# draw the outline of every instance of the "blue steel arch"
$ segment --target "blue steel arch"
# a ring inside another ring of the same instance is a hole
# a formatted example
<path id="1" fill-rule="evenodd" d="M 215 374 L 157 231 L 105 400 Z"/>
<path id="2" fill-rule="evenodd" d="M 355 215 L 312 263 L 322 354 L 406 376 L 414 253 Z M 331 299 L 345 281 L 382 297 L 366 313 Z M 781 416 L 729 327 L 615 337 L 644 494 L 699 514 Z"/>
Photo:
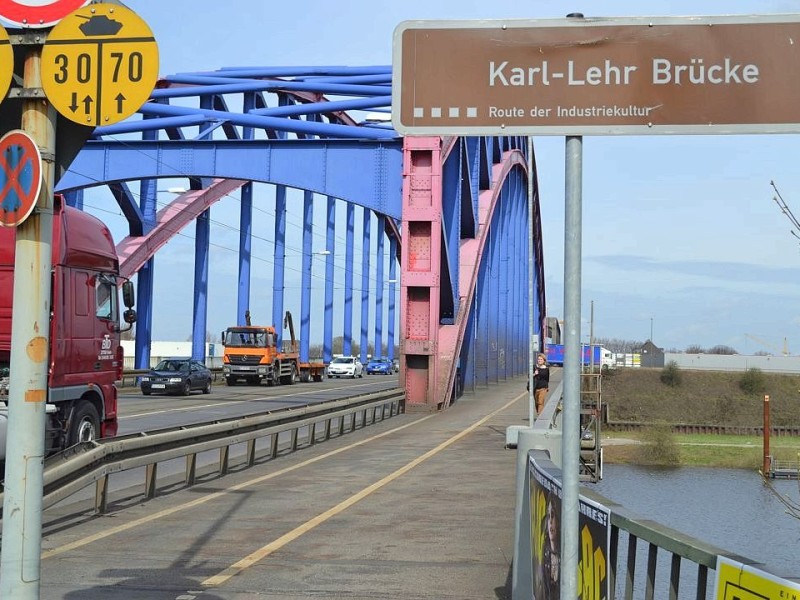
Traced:
<path id="1" fill-rule="evenodd" d="M 208 289 L 209 208 L 231 189 L 241 188 L 241 217 L 238 319 L 241 323 L 249 296 L 250 259 L 248 238 L 252 233 L 252 181 L 275 184 L 277 210 L 285 210 L 286 187 L 304 190 L 303 272 L 310 271 L 309 207 L 313 193 L 327 196 L 326 235 L 329 248 L 334 236 L 333 208 L 337 199 L 348 202 L 345 226 L 347 265 L 354 264 L 353 237 L 369 238 L 377 220 L 376 254 L 384 253 L 384 240 L 389 240 L 389 309 L 394 310 L 394 289 L 402 246 L 398 220 L 402 218 L 402 186 L 405 173 L 402 140 L 388 122 L 391 109 L 391 67 L 301 67 L 229 68 L 211 72 L 175 75 L 164 78 L 136 116 L 116 125 L 98 128 L 56 186 L 79 206 L 84 188 L 108 184 L 129 224 L 130 236 L 120 244 L 124 256 L 137 256 L 128 262 L 130 275 L 136 272 L 141 320 L 137 332 L 137 367 L 148 361 L 151 333 L 154 255 L 160 246 L 152 240 L 176 235 L 158 219 L 196 223 L 193 354 L 204 350 L 206 298 Z M 459 248 L 465 239 L 484 236 L 479 222 L 478 195 L 494 184 L 492 170 L 507 149 L 520 143 L 513 138 L 455 138 L 442 141 L 451 148 L 442 174 L 443 248 L 440 269 L 441 324 L 454 324 L 469 311 L 468 323 L 478 323 L 476 305 L 461 306 Z M 273 320 L 278 324 L 282 315 L 284 227 L 276 218 Z M 191 190 L 157 212 L 156 181 L 162 178 L 186 178 Z M 326 257 L 324 334 L 328 359 L 332 334 L 333 256 Z M 345 273 L 345 331 L 352 331 L 353 273 Z M 370 293 L 367 279 L 362 281 L 361 351 L 364 356 Z M 375 310 L 382 310 L 385 275 L 380 258 L 376 268 Z M 308 330 L 309 311 L 304 297 L 301 319 L 301 339 Z M 369 248 L 362 250 L 362 276 L 371 269 Z M 503 213 L 502 219 L 516 219 L 525 214 L 518 206 Z M 544 283 L 540 276 L 537 286 L 538 307 L 544 308 Z M 358 234 L 353 207 L 357 205 L 365 209 Z M 375 325 L 375 341 L 382 342 L 383 320 Z M 140 194 L 133 193 L 128 183 L 139 180 Z M 465 357 L 472 353 L 472 343 L 460 346 Z M 389 319 L 389 337 L 393 336 L 393 319 Z M 351 341 L 345 336 L 345 353 Z"/>
<path id="2" fill-rule="evenodd" d="M 212 177 L 275 184 L 335 197 L 397 219 L 401 216 L 400 196 L 402 168 L 402 151 L 400 140 L 382 140 L 374 141 L 343 139 L 263 140 L 209 142 L 200 140 L 178 142 L 168 141 L 125 141 L 93 140 L 87 143 L 58 184 L 57 189 L 62 192 L 132 180 Z"/>

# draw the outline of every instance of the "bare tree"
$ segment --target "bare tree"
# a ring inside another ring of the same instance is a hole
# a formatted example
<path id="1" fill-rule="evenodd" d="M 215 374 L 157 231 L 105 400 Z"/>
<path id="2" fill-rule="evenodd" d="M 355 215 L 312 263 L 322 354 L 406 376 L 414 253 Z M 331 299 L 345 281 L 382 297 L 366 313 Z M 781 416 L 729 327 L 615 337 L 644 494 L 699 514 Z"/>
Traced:
<path id="1" fill-rule="evenodd" d="M 735 349 L 729 346 L 725 345 L 715 345 L 707 351 L 708 354 L 723 355 L 734 355 L 739 353 Z"/>
<path id="2" fill-rule="evenodd" d="M 599 337 L 594 340 L 595 345 L 598 345 L 604 347 L 614 353 L 635 353 L 640 351 L 644 342 L 633 340 L 625 340 L 617 338 L 601 338 Z"/>

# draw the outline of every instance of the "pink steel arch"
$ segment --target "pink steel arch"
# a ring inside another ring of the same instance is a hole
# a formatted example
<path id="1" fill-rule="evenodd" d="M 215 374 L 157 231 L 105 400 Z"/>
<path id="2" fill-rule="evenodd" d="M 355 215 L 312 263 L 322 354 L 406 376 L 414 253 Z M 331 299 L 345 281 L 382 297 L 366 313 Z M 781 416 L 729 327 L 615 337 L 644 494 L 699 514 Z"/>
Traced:
<path id="1" fill-rule="evenodd" d="M 221 198 L 242 187 L 246 182 L 241 180 L 227 179 L 216 179 L 207 187 L 200 190 L 192 190 L 185 192 L 157 213 L 155 227 L 144 236 L 128 236 L 117 244 L 117 251 L 120 258 L 120 272 L 123 277 L 130 278 L 155 254 L 157 250 L 167 243 L 173 235 L 180 231 Z"/>
<path id="2" fill-rule="evenodd" d="M 442 225 L 442 170 L 447 148 L 452 141 L 436 137 L 405 137 L 404 141 L 402 225 L 402 236 L 400 323 L 403 363 L 401 374 L 406 392 L 406 410 L 433 411 L 448 406 L 456 374 L 455 364 L 460 351 L 469 311 L 473 301 L 480 262 L 488 235 L 488 227 L 505 179 L 514 167 L 527 170 L 526 159 L 520 150 L 505 151 L 499 164 L 492 165 L 492 188 L 480 192 L 478 233 L 475 239 L 462 240 L 459 250 L 460 276 L 458 287 L 461 302 L 454 325 L 439 324 L 439 301 Z"/>

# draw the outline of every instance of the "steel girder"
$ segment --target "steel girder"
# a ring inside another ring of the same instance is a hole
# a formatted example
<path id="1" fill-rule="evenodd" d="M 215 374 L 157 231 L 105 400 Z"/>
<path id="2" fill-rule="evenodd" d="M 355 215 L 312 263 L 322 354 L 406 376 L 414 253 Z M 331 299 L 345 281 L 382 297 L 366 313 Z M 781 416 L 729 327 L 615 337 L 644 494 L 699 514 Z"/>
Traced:
<path id="1" fill-rule="evenodd" d="M 261 140 L 233 141 L 171 141 L 135 142 L 89 141 L 57 184 L 57 192 L 135 180 L 204 177 L 271 183 L 343 199 L 394 219 L 400 219 L 401 205 L 402 150 L 400 140 L 368 141 L 362 140 Z M 130 216 L 126 206 L 123 210 L 131 221 L 141 219 L 138 208 L 133 208 Z M 133 196 L 122 199 L 121 206 L 135 203 Z"/>
<path id="2" fill-rule="evenodd" d="M 162 79 L 136 118 L 98 129 L 56 188 L 76 204 L 81 202 L 83 188 L 106 184 L 110 187 L 129 223 L 130 235 L 119 244 L 125 275 L 138 274 L 139 315 L 136 364 L 140 368 L 149 362 L 155 252 L 192 220 L 196 220 L 193 353 L 200 357 L 205 336 L 207 275 L 200 265 L 208 263 L 210 206 L 224 195 L 241 186 L 239 297 L 236 318 L 242 323 L 249 304 L 252 221 L 252 181 L 274 182 L 280 196 L 290 187 L 327 195 L 332 207 L 337 199 L 363 206 L 366 214 L 380 214 L 385 225 L 377 237 L 387 236 L 398 247 L 399 233 L 401 154 L 399 137 L 379 113 L 390 114 L 391 68 L 382 66 L 353 68 L 343 67 L 229 68 L 209 73 L 179 74 Z M 156 179 L 186 177 L 192 189 L 160 210 L 156 210 Z M 283 312 L 283 241 L 276 241 L 273 312 Z M 328 325 L 325 356 L 330 357 L 333 308 L 333 286 L 326 284 L 325 320 Z M 308 308 L 308 285 L 303 285 L 302 312 Z M 127 183 L 140 180 L 139 199 Z M 329 280 L 333 265 L 333 253 L 325 261 Z M 308 355 L 308 338 L 301 340 L 301 353 Z M 333 236 L 334 221 L 328 223 L 329 236 Z M 309 238 L 309 225 L 304 225 L 304 237 Z M 301 323 L 308 323 L 309 315 L 302 314 Z"/>
<path id="3" fill-rule="evenodd" d="M 458 380 L 470 385 L 522 373 L 527 355 L 527 290 L 520 256 L 527 258 L 527 235 L 532 232 L 537 260 L 535 316 L 538 331 L 544 315 L 544 286 L 538 199 L 531 220 L 523 201 L 526 179 L 521 138 L 413 138 L 402 141 L 387 121 L 391 108 L 391 67 L 299 67 L 231 68 L 210 72 L 172 75 L 160 81 L 149 102 L 139 110 L 140 118 L 98 129 L 56 187 L 79 202 L 82 188 L 109 184 L 129 223 L 130 236 L 119 245 L 127 275 L 138 273 L 140 326 L 137 338 L 137 367 L 149 360 L 152 308 L 154 254 L 179 228 L 197 220 L 193 353 L 201 352 L 205 329 L 210 210 L 213 202 L 241 186 L 239 294 L 237 317 L 241 323 L 249 303 L 253 197 L 252 181 L 275 183 L 277 200 L 274 262 L 273 321 L 282 322 L 285 237 L 285 188 L 306 189 L 303 232 L 304 275 L 311 256 L 310 192 L 327 195 L 326 248 L 333 248 L 336 198 L 348 202 L 345 227 L 344 353 L 350 354 L 353 329 L 355 204 L 365 208 L 358 234 L 364 240 L 375 234 L 370 214 L 377 214 L 374 341 L 383 342 L 383 284 L 389 285 L 388 351 L 391 358 L 395 336 L 393 319 L 397 266 L 402 255 L 401 330 L 404 375 L 411 404 L 443 407 L 450 403 Z M 325 259 L 324 359 L 330 360 L 333 329 L 333 252 Z M 161 210 L 155 210 L 156 179 L 186 177 L 192 189 Z M 360 341 L 365 358 L 371 290 L 362 277 Z M 309 282 L 304 276 L 301 320 L 303 338 L 310 327 Z M 384 232 L 389 242 L 389 282 L 383 273 Z M 139 201 L 127 182 L 141 180 Z M 370 252 L 361 250 L 362 268 L 371 266 Z M 420 170 L 419 158 L 427 151 L 430 164 Z M 403 244 L 397 222 L 402 217 Z M 307 340 L 300 353 L 307 358 Z"/>

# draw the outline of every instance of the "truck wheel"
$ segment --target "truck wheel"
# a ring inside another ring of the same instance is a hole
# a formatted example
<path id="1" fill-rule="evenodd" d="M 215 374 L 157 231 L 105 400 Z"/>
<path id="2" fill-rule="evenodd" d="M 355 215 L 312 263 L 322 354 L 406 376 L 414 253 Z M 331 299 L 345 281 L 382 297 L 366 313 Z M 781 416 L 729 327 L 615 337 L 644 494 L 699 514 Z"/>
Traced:
<path id="1" fill-rule="evenodd" d="M 99 436 L 99 416 L 97 410 L 91 402 L 87 401 L 81 401 L 74 409 L 70 422 L 67 439 L 67 446 L 72 446 L 82 442 L 86 442 L 96 440 Z"/>
<path id="2" fill-rule="evenodd" d="M 311 381 L 311 376 L 308 370 L 303 370 L 300 375 L 300 382 L 303 383 L 307 383 Z"/>
<path id="3" fill-rule="evenodd" d="M 225 377 L 225 382 L 227 386 L 231 386 L 235 385 L 235 382 L 233 378 L 231 377 Z"/>
<path id="4" fill-rule="evenodd" d="M 291 364 L 290 374 L 281 377 L 281 384 L 287 385 L 291 385 L 295 384 L 297 376 L 295 364 Z"/>

